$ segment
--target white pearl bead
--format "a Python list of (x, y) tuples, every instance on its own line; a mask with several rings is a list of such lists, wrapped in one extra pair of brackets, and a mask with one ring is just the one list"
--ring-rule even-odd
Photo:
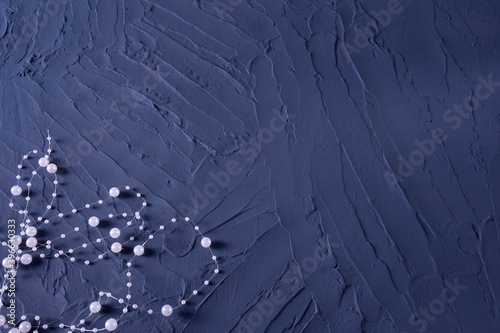
[(32, 261), (32, 257), (31, 255), (26, 253), (21, 256), (21, 263), (25, 265), (29, 265)]
[(4, 325), (6, 322), (6, 318), (2, 315), (0, 315), (0, 327)]
[(29, 246), (27, 247), (32, 248), (36, 246), (38, 242), (37, 243), (37, 239), (33, 237), (29, 237), (26, 241), (26, 246)]
[(49, 160), (47, 158), (43, 157), (38, 160), (38, 163), (41, 168), (42, 167), (47, 167), (49, 164)]
[(202, 247), (207, 248), (211, 246), (211, 239), (207, 237), (203, 237), (201, 241), (201, 243)]
[(14, 236), (15, 243), (18, 247), (22, 242), (22, 237), (20, 235), (16, 235), (17, 236)]
[(52, 174), (56, 173), (58, 168), (57, 167), (55, 164), (52, 163), (47, 166), (47, 171)]
[(97, 227), (99, 223), (99, 219), (95, 216), (91, 216), (93, 217), (90, 217), (88, 221), (89, 225), (93, 227)]
[(113, 197), (118, 197), (120, 193), (120, 190), (116, 187), (112, 187), (109, 191), (110, 196)]
[(138, 245), (136, 246), (135, 246), (133, 251), (136, 256), (142, 256), (144, 254), (145, 250), (143, 246), (142, 245)]
[(173, 310), (172, 306), (167, 304), (162, 307), (161, 312), (163, 316), (167, 317), (171, 315), (172, 315), (173, 311)]
[(20, 333), (19, 329), (15, 328), (13, 328), (7, 333)]
[(32, 327), (31, 323), (27, 321), (23, 321), (19, 326), (19, 331), (22, 333), (26, 333), (30, 331)]
[(8, 269), (12, 268), (13, 261), (7, 257), (2, 260), (2, 266)]
[(117, 238), (119, 237), (121, 233), (120, 229), (116, 228), (112, 228), (109, 233), (112, 238)]
[(110, 319), (108, 319), (105, 324), (105, 329), (108, 331), (112, 331), (116, 330), (116, 329), (118, 325), (116, 319), (112, 318)]
[(115, 253), (119, 253), (122, 249), (122, 245), (118, 242), (116, 242), (111, 245), (111, 251)]
[(11, 194), (15, 196), (19, 196), (22, 192), (22, 188), (20, 186), (16, 185), (11, 188)]
[(89, 307), (90, 311), (93, 313), (98, 313), (101, 309), (102, 307), (100, 303), (96, 301), (97, 302), (92, 302)]
[(36, 235), (37, 233), (37, 229), (35, 227), (31, 226), (26, 229), (26, 235), (32, 237)]

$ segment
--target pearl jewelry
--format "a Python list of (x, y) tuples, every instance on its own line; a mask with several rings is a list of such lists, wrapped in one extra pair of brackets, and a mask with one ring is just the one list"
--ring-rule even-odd
[[(14, 237), (15, 245), (18, 246), (22, 243), (22, 237), (18, 235), (17, 235), (15, 236)], [(28, 236), (30, 236), (29, 234)]]
[(100, 303), (98, 302), (92, 302), (89, 307), (89, 308), (92, 313), (98, 313), (101, 309), (102, 307)]
[(36, 236), (37, 232), (37, 229), (35, 227), (31, 226), (27, 228), (26, 229), (26, 235), (31, 237)]
[(58, 168), (57, 169), (57, 165), (56, 165), (52, 163), (50, 164), (46, 167), (47, 171), (48, 172), (52, 174), (56, 173)]
[(90, 217), (88, 221), (89, 225), (93, 227), (97, 227), (99, 224), (99, 219), (95, 216), (91, 216), (93, 217)]
[(117, 320), (113, 318), (109, 319), (108, 319), (105, 324), (105, 327), (107, 331), (115, 331), (118, 326)]
[(207, 248), (211, 246), (211, 239), (207, 237), (203, 237), (201, 241), (201, 243), (202, 247)]
[(120, 192), (120, 190), (116, 187), (112, 187), (109, 191), (110, 196), (114, 198), (119, 196)]
[(173, 312), (173, 309), (171, 305), (170, 305), (167, 304), (163, 306), (161, 310), (162, 315), (166, 317), (171, 316)]
[(30, 331), (32, 327), (31, 323), (27, 321), (23, 321), (19, 326), (19, 331), (22, 333), (26, 333)]
[[(165, 229), (166, 223), (159, 225), (157, 231), (149, 231), (149, 226), (141, 215), (144, 208), (149, 206), (145, 199), (143, 194), (132, 190), (130, 186), (120, 187), (132, 192), (132, 196), (127, 196), (125, 200), (131, 197), (138, 198), (142, 201), (138, 209), (127, 212), (109, 212), (99, 217), (106, 216), (111, 220), (115, 218), (125, 218), (129, 217), (125, 227), (112, 227), (108, 236), (102, 236), (87, 243), (72, 244), (72, 248), (63, 250), (63, 240), (70, 237), (72, 233), (89, 229), (72, 226), (71, 230), (61, 234), (52, 240), (55, 244), (51, 247), (51, 240), (42, 238), (47, 234), (40, 228), (47, 228), (56, 216), (62, 218), (86, 209), (91, 209), (106, 202), (110, 199), (120, 196), (120, 189), (116, 187), (109, 188), (109, 198), (86, 204), (81, 208), (74, 208), (69, 212), (58, 212), (49, 216), (49, 210), (58, 210), (56, 198), (62, 197), (62, 193), (57, 191), (60, 180), (54, 175), (52, 198), (46, 204), (47, 210), (40, 216), (33, 216), (33, 212), (28, 210), (28, 203), (30, 208), (36, 204), (37, 197), (30, 196), (33, 184), (37, 184), (33, 179), (38, 178), (44, 179), (45, 174), (26, 162), (22, 162), (19, 166), (20, 170), (16, 176), (17, 184), (11, 188), (11, 194), (15, 197), (23, 194), (20, 172), (29, 173), (31, 178), (26, 178), (27, 195), (22, 202), (26, 207), (20, 207), (19, 213), (23, 219), (18, 225), (20, 229), (19, 234), (14, 236), (17, 257), (4, 258), (1, 263), (7, 270), (17, 265), (16, 261), (24, 265), (32, 264), (33, 258), (32, 253), (27, 253), (27, 250), (17, 250), (23, 241), (22, 236), (28, 236), (24, 244), (34, 252), (38, 250), (40, 259), (59, 258), (75, 262), (76, 258), (72, 256), (73, 252), (78, 253), (78, 249), (100, 243), (107, 243), (107, 238), (118, 239), (126, 229), (136, 223), (138, 227), (133, 229), (136, 233), (132, 236), (127, 235), (127, 240), (124, 244), (142, 239), (143, 243), (133, 248), (134, 257), (126, 262), (127, 270), (126, 275), (128, 279), (125, 284), (128, 289), (126, 294), (120, 298), (107, 293), (99, 292), (100, 297), (105, 295), (112, 300), (125, 305), (119, 308), (124, 314), (117, 319), (111, 318), (106, 321), (104, 327), (98, 328), (78, 327), (72, 324), (56, 323), (61, 328), (67, 328), (71, 332), (79, 331), (84, 332), (115, 331), (118, 326), (118, 320), (132, 309), (137, 310), (139, 305), (129, 303), (132, 298), (131, 289), (132, 285), (132, 267), (137, 257), (143, 256), (146, 251), (145, 247), (151, 240), (156, 239), (157, 234)], [(199, 227), (192, 222), (188, 217), (183, 217), (184, 221), (189, 222), (201, 240), (202, 247), (207, 248), (217, 266), (214, 272), (219, 273), (219, 266), (210, 247), (212, 242), (209, 237), (203, 237)], [(58, 169), (56, 164), (50, 163), (49, 159), (52, 152), (49, 140), (48, 155), (42, 156), (38, 159), (39, 168), (46, 168), (47, 172), (51, 174), (56, 174)], [(104, 258), (108, 252), (119, 253), (123, 251), (123, 244), (115, 241), (106, 252), (98, 253), (97, 259), (86, 260), (81, 257), (86, 266)], [(10, 332), (15, 333), (31, 332), (32, 324), (26, 320), (27, 316), (23, 314), (18, 328), (12, 328)], [(89, 304), (91, 314), (101, 312), (101, 306), (100, 299)], [(164, 316), (170, 316), (175, 308), (170, 305), (164, 305), (159, 312)], [(180, 301), (180, 305), (188, 304), (191, 298), (199, 294), (200, 288), (194, 289), (188, 297)], [(91, 216), (87, 222), (90, 227), (97, 227), (100, 221), (98, 216)], [(40, 323), (40, 317), (32, 315), (37, 322), (37, 328), (50, 329), (49, 325)], [(0, 289), (0, 298), (8, 288), (4, 284)], [(29, 159), (31, 153), (38, 153), (36, 149), (23, 157), (23, 161)], [(6, 323), (6, 318), (0, 315), (0, 327)], [(204, 281), (204, 286), (208, 286), (212, 278)], [(79, 319), (80, 325), (85, 325), (86, 319)], [(8, 206), (14, 208), (13, 196)], [(147, 312), (152, 314), (159, 313), (151, 309)], [(2, 246), (8, 246), (8, 242), (3, 242)], [(171, 222), (179, 220), (172, 217)], [(57, 224), (61, 221), (56, 218)], [(32, 333), (37, 333), (36, 329)], [(34, 237), (38, 235), (39, 239)], [(9, 274), (4, 277), (8, 278)]]
[(122, 245), (118, 242), (116, 242), (111, 245), (111, 251), (115, 253), (119, 253), (122, 249)]
[(22, 192), (22, 188), (20, 186), (16, 185), (11, 188), (11, 194), (15, 196), (19, 196)]
[(49, 161), (48, 158), (44, 157), (43, 157), (38, 160), (38, 162), (39, 166), (44, 168), (48, 166), (49, 165)]
[(112, 228), (109, 233), (111, 237), (116, 239), (117, 238), (119, 237), (121, 233), (120, 229), (116, 228)]
[(13, 260), (7, 257), (2, 260), (2, 266), (6, 268), (7, 269), (9, 269), (13, 267), (12, 265), (13, 261)]
[(30, 254), (26, 253), (21, 256), (21, 263), (25, 265), (29, 265), (32, 261), (32, 256)]
[(142, 256), (144, 254), (145, 250), (143, 246), (139, 245), (138, 245), (136, 246), (135, 246), (133, 251), (136, 256)]
[(38, 242), (36, 238), (34, 237), (29, 237), (26, 241), (26, 246), (29, 246), (27, 247), (32, 248), (36, 246)]

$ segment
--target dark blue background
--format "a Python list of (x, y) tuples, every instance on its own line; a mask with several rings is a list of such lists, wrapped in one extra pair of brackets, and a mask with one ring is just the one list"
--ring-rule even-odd
[[(16, 216), (7, 206), (19, 159), (26, 151), (43, 148), (47, 128), (57, 142), (54, 155), (61, 170), (64, 193), (75, 205), (97, 200), (112, 186), (129, 184), (148, 199), (147, 227), (153, 229), (173, 217), (189, 215), (215, 243), (214, 250), (222, 260), (222, 272), (215, 285), (170, 318), (145, 313), (150, 307), (158, 311), (163, 303), (179, 303), (207, 274), (211, 262), (191, 231), (173, 227), (153, 242), (150, 254), (138, 261), (133, 289), (140, 309), (122, 317), (117, 332), (381, 332), (436, 332), (491, 333), (500, 331), (498, 300), (500, 293), (499, 205), (500, 201), (500, 49), (500, 2), (493, 0), (382, 0), (372, 1), (270, 0), (96, 1), (1, 1), (0, 5), (0, 173), (3, 235), (9, 218)], [(82, 317), (99, 290), (112, 289), (124, 297), (124, 261), (114, 257), (89, 267), (63, 259), (39, 260), (18, 274), (18, 312), (39, 314), (46, 323), (72, 322)], [(113, 305), (96, 318), (97, 328), (116, 310)]]

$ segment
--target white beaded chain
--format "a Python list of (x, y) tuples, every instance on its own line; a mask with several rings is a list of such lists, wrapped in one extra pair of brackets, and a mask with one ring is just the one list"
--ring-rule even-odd
[[(89, 265), (103, 259), (110, 252), (116, 254), (121, 253), (123, 245), (136, 241), (136, 237), (141, 232), (148, 236), (146, 240), (133, 248), (133, 257), (126, 263), (127, 293), (124, 298), (119, 298), (108, 292), (100, 291), (98, 299), (89, 303), (89, 314), (75, 323), (68, 324), (60, 323), (57, 327), (42, 323), (39, 315), (28, 314), (22, 315), (20, 320), (10, 329), (8, 333), (25, 333), (29, 332), (38, 333), (40, 329), (47, 330), (58, 328), (70, 330), (67, 332), (88, 332), (113, 331), (117, 329), (119, 320), (130, 311), (136, 310), (140, 307), (132, 301), (131, 289), (132, 285), (132, 274), (131, 270), (134, 260), (144, 254), (147, 243), (166, 228), (168, 224), (175, 223), (179, 220), (175, 218), (159, 226), (159, 230), (153, 231), (145, 230), (145, 222), (141, 217), (141, 212), (149, 205), (140, 192), (135, 191), (129, 186), (112, 187), (107, 198), (86, 204), (82, 207), (73, 209), (69, 212), (63, 213), (59, 212), (56, 216), (47, 217), (50, 211), (56, 208), (55, 203), (60, 185), (57, 176), (57, 165), (50, 162), (52, 150), (52, 139), (48, 131), (48, 145), (47, 154), (33, 150), (26, 154), (17, 168), (16, 184), (11, 189), (12, 196), (8, 207), (18, 212), (23, 221), (19, 224), (21, 232), (7, 241), (3, 241), (1, 245), (15, 248), (16, 252), (15, 258), (6, 257), (2, 261), (4, 272), (2, 284), (0, 291), (0, 300), (9, 288), (8, 283), (9, 272), (16, 272), (20, 267), (30, 265), (35, 255), (42, 259), (57, 258), (66, 258), (73, 262), (77, 261)], [(53, 239), (43, 241), (36, 237), (39, 230), (49, 225), (54, 220), (77, 214), (85, 210), (100, 206), (119, 197), (123, 190), (129, 192), (142, 200), (141, 208), (134, 212), (117, 214), (108, 214), (107, 218), (129, 218), (124, 228), (113, 227), (107, 235), (65, 250), (54, 247), (54, 242), (63, 240), (70, 234), (80, 232), (86, 226), (75, 227), (68, 233), (64, 233)], [(166, 317), (171, 316), (176, 309), (186, 304), (192, 298), (199, 294), (202, 289), (210, 285), (215, 276), (220, 272), (219, 262), (211, 247), (212, 241), (201, 233), (200, 228), (187, 217), (180, 220), (190, 223), (201, 240), (201, 246), (210, 252), (211, 258), (216, 266), (211, 276), (197, 289), (193, 290), (189, 296), (181, 300), (177, 306), (166, 304), (159, 310), (148, 309), (147, 314), (161, 314)], [(41, 173), (45, 175), (45, 171), (54, 177), (53, 183), (54, 189), (51, 196), (51, 200), (43, 214), (35, 218), (29, 211), (31, 189), (36, 176), (43, 180)], [(84, 326), (88, 318), (101, 311), (101, 301), (103, 297), (117, 302), (123, 306), (121, 315), (117, 318), (108, 318), (103, 328), (89, 328)], [(122, 242), (115, 241), (106, 251), (102, 252), (95, 258), (78, 258), (75, 252), (108, 239), (118, 239), (126, 229), (133, 226), (135, 222), (139, 223), (138, 232), (126, 241)], [(21, 171), (29, 167), (33, 169), (28, 183), (22, 183)], [(91, 228), (98, 228), (100, 220), (99, 216), (92, 216), (86, 221)], [(38, 164), (36, 168), (26, 161), (39, 155)], [(14, 199), (22, 196), (25, 191), (24, 204), (15, 204)], [(0, 327), (6, 326), (7, 320), (4, 315), (0, 315)], [(47, 255), (38, 250), (44, 248), (49, 251)], [(5, 306), (0, 302), (0, 310)]]

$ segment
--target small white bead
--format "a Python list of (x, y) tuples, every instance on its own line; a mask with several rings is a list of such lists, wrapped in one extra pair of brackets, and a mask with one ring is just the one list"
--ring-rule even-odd
[(79, 227), (75, 227), (74, 230), (75, 231), (79, 231)]
[(98, 203), (99, 204), (103, 204), (103, 200), (99, 200)]
[(150, 308), (147, 312), (149, 313), (147, 314), (151, 314), (149, 315), (153, 314), (153, 310), (151, 309)]
[(204, 282), (205, 285), (209, 285), (210, 281), (206, 280)]
[(13, 208), (12, 207), (15, 205), (13, 203), (9, 203), (9, 207)]
[(61, 234), (61, 238), (65, 239), (64, 238), (67, 236), (65, 234)]
[(137, 197), (141, 197), (141, 194), (139, 193), (136, 194)]
[(85, 243), (83, 243), (82, 246), (84, 248), (86, 248), (88, 245)]
[(59, 181), (55, 180), (54, 179), (53, 184), (57, 185), (59, 183), (57, 182)]
[(220, 273), (219, 272), (219, 269), (215, 269), (214, 272), (216, 274)]
[(99, 256), (98, 254), (98, 259), (103, 259), (103, 255), (101, 253)]
[(96, 241), (98, 243), (100, 243), (102, 241), (101, 238), (97, 238)]
[(122, 215), (123, 217), (127, 217), (127, 213), (123, 213)]
[(160, 226), (160, 230), (164, 230), (165, 227), (162, 225)]
[(55, 258), (59, 258), (59, 254), (57, 252), (54, 256)]
[(126, 190), (130, 190), (130, 186), (126, 186)]
[(186, 303), (186, 300), (182, 300), (181, 303), (183, 305), (187, 304)]
[(118, 301), (120, 304), (124, 303), (124, 301), (121, 297)]
[(216, 256), (212, 256), (212, 260), (216, 261), (217, 259), (217, 257)]
[(47, 209), (49, 210), (53, 208), (52, 207), (51, 205), (47, 205)]
[(189, 217), (185, 217), (185, 221), (189, 221), (190, 220)]
[(32, 171), (32, 175), (37, 175), (37, 171)]
[(90, 263), (87, 259), (85, 262), (85, 265), (89, 265)]
[(149, 235), (149, 239), (153, 239), (155, 237), (153, 235)]
[(129, 261), (127, 264), (127, 267), (131, 267), (132, 265), (131, 261), (130, 263)]
[(194, 228), (197, 232), (199, 230), (199, 226), (195, 226)]
[(132, 285), (132, 283), (128, 282), (127, 285), (127, 286), (129, 289)]
[(108, 216), (109, 218), (113, 218), (113, 214), (109, 214)]
[(77, 209), (72, 209), (72, 213), (77, 213)]
[(50, 221), (47, 219), (43, 222), (46, 224), (49, 224)]
[(175, 220), (177, 219), (173, 218), (172, 217), (171, 222), (175, 223), (177, 221)]
[(85, 204), (85, 208), (88, 208), (86, 209), (90, 208), (90, 204)]
[(31, 187), (32, 185), (31, 181), (30, 183), (29, 181), (27, 184), (27, 187)]
[(63, 213), (59, 213), (58, 216), (62, 218), (64, 215)]
[(18, 175), (17, 174), (16, 179), (20, 180), (18, 179), (21, 179), (21, 177), (22, 176)]
[(193, 295), (197, 295), (198, 293), (197, 289), (196, 291), (195, 289), (193, 292)]

